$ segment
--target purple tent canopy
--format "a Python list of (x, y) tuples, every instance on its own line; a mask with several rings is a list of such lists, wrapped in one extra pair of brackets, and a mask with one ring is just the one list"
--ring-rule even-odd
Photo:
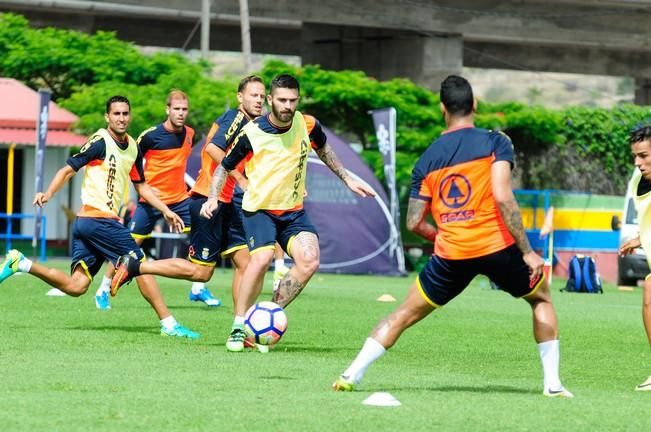
[(399, 275), (396, 253), (397, 243), (397, 232), (387, 204), (388, 200), (384, 189), (370, 169), (345, 141), (328, 129), (324, 128), (330, 144), (346, 169), (360, 180), (368, 184), (377, 194), (375, 198), (362, 198), (352, 192), (313, 153), (308, 160), (307, 188), (308, 194), (305, 201), (305, 209), (318, 231), (321, 251), (321, 265), (319, 270), (323, 272), (365, 274)]
[[(396, 251), (401, 246), (398, 241), (397, 230), (390, 214), (387, 197), (384, 189), (370, 169), (345, 141), (328, 129), (324, 128), (328, 141), (347, 170), (358, 179), (368, 184), (377, 194), (375, 198), (362, 198), (352, 192), (312, 153), (309, 158), (306, 182), (307, 194), (304, 205), (306, 211), (319, 233), (319, 241), (321, 252), (321, 265), (318, 271), (332, 273), (401, 275), (398, 266)], [(187, 166), (187, 174), (195, 180), (200, 166), (200, 154), (203, 143), (199, 143), (194, 148)]]

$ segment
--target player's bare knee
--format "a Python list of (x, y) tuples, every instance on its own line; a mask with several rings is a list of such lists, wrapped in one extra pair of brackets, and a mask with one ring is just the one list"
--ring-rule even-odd
[(541, 289), (528, 296), (523, 297), (530, 305), (534, 306), (538, 304), (545, 303), (551, 303), (551, 296), (548, 290)]
[(202, 282), (204, 283), (209, 282), (214, 272), (214, 267), (208, 266), (198, 265), (193, 277), (192, 280), (198, 282)]
[(295, 264), (298, 268), (301, 273), (309, 275), (313, 275), (318, 269), (320, 264), (320, 260), (315, 257), (314, 258), (310, 258), (295, 262)]
[(651, 307), (651, 283), (648, 283), (648, 281), (645, 281), (643, 288), (643, 304), (644, 308)]
[(67, 294), (73, 297), (77, 297), (81, 296), (87, 292), (89, 284), (81, 283), (73, 280), (73, 282), (64, 287), (63, 291)]
[(260, 252), (252, 255), (250, 260), (246, 268), (251, 268), (262, 272), (266, 271), (271, 262), (273, 255), (268, 258), (266, 253)]

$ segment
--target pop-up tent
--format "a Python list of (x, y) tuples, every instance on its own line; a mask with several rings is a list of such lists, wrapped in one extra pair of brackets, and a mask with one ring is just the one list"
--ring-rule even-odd
[[(367, 183), (376, 193), (376, 198), (362, 198), (350, 191), (322, 162), (314, 153), (309, 156), (307, 174), (307, 195), (304, 206), (307, 213), (319, 232), (319, 241), (321, 252), (321, 265), (318, 271), (332, 273), (399, 275), (397, 253), (401, 252), (396, 227), (390, 214), (387, 197), (383, 187), (370, 169), (345, 141), (326, 128), (324, 128), (330, 144), (346, 169), (358, 180)], [(200, 154), (202, 142), (195, 146), (187, 168), (188, 175), (194, 179), (200, 166)]]

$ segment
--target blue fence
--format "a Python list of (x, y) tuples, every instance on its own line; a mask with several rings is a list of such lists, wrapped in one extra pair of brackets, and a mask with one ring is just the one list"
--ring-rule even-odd
[[(5, 242), (5, 252), (10, 250), (12, 245), (12, 240), (33, 240), (33, 236), (29, 235), (16, 234), (12, 234), (13, 220), (20, 219), (33, 219), (36, 217), (32, 214), (16, 213), (12, 214), (0, 213), (0, 219), (6, 219), (7, 228), (5, 233), (3, 233), (1, 238), (3, 238)], [(41, 220), (40, 251), (40, 261), (46, 261), (46, 217), (42, 215)]]

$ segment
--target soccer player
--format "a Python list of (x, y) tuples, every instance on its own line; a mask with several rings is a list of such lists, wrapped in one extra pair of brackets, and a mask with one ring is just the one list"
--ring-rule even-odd
[[(523, 227), (520, 211), (511, 188), (511, 171), (514, 161), (512, 144), (506, 135), (474, 127), (473, 114), (476, 107), (470, 83), (462, 77), (451, 75), (441, 83), (441, 109), (448, 129), (429, 146), (417, 162), (412, 172), (412, 188), (408, 205), (407, 228), (434, 243), (434, 254), (411, 287), (404, 302), (393, 312), (377, 324), (354, 361), (332, 385), (336, 391), (351, 391), (361, 380), (368, 367), (394, 345), (403, 331), (458, 296), (477, 274), (484, 274), (513, 296), (525, 299), (532, 308), (534, 336), (538, 346), (544, 372), (543, 395), (553, 397), (574, 397), (562, 386), (559, 374), (559, 346), (557, 321), (548, 286), (542, 273), (543, 259), (532, 250)], [(430, 212), (436, 227), (425, 220)]]
[[(632, 194), (634, 203), (637, 211), (639, 224), (639, 236), (624, 243), (620, 248), (619, 252), (622, 256), (630, 254), (640, 247), (647, 251), (647, 258), (651, 266), (651, 208), (651, 126), (647, 125), (639, 128), (631, 132), (629, 139), (636, 169), (629, 183), (629, 190)], [(642, 312), (643, 322), (649, 343), (651, 346), (651, 273), (644, 279)], [(634, 389), (638, 391), (651, 391), (651, 375)]]
[[(141, 260), (145, 257), (126, 227), (119, 222), (118, 209), (124, 199), (122, 195), (130, 178), (136, 191), (162, 214), (168, 224), (180, 233), (184, 227), (183, 220), (161, 201), (146, 182), (142, 169), (142, 156), (136, 143), (126, 132), (131, 119), (130, 104), (127, 98), (122, 96), (113, 96), (107, 101), (105, 116), (107, 128), (98, 130), (81, 149), (79, 153), (69, 158), (66, 165), (58, 171), (46, 191), (35, 193), (33, 204), (42, 208), (80, 168), (85, 167), (84, 178), (81, 189), (82, 205), (73, 227), (71, 276), (60, 270), (47, 267), (26, 258), (17, 250), (9, 251), (0, 269), (0, 283), (17, 272), (29, 273), (71, 296), (80, 296), (84, 294), (105, 260), (115, 262), (122, 255), (129, 254)], [(180, 325), (170, 313), (153, 276), (141, 276), (137, 280), (141, 293), (159, 316), (162, 335), (196, 339), (200, 335)]]
[(211, 278), (220, 250), (223, 257), (232, 257), (235, 268), (233, 279), (233, 299), (235, 304), (242, 274), (249, 262), (249, 256), (246, 239), (237, 202), (239, 194), (234, 194), (237, 180), (246, 188), (247, 179), (242, 175), (243, 164), (233, 171), (219, 197), (220, 205), (218, 210), (207, 219), (200, 216), (200, 211), (208, 196), (213, 173), (241, 129), (254, 118), (261, 114), (265, 93), (265, 86), (258, 76), (248, 76), (239, 83), (237, 98), (240, 104), (238, 108), (229, 110), (217, 119), (209, 134), (201, 155), (202, 162), (200, 172), (196, 182), (191, 191), (190, 206), (191, 224), (189, 260), (179, 259), (168, 259), (140, 263), (128, 255), (122, 258), (113, 278), (112, 287), (113, 292), (136, 275), (145, 274), (154, 274), (174, 278), (205, 281)]
[[(184, 92), (175, 89), (170, 92), (166, 101), (167, 120), (142, 132), (137, 141), (144, 160), (144, 173), (148, 184), (157, 191), (160, 200), (183, 219), (185, 226), (185, 232), (189, 231), (191, 224), (189, 206), (190, 202), (185, 182), (185, 176), (187, 161), (191, 154), (195, 132), (186, 123), (189, 107), (188, 97)], [(145, 239), (149, 238), (155, 225), (162, 217), (162, 213), (142, 198), (139, 201), (134, 215), (128, 226), (137, 244), (141, 246)], [(96, 293), (96, 305), (98, 309), (110, 309), (109, 297), (110, 285), (115, 269), (110, 264)], [(203, 282), (194, 282), (188, 297), (192, 301), (200, 301), (211, 307), (221, 306), (221, 302), (212, 295)]]
[(347, 173), (326, 141), (326, 137), (318, 121), (313, 117), (302, 114), (296, 110), (299, 100), (299, 82), (291, 75), (279, 75), (272, 80), (267, 101), (271, 108), (271, 112), (248, 123), (236, 139), (231, 150), (215, 172), (209, 197), (201, 211), (202, 216), (209, 218), (219, 211), (217, 196), (221, 192), (229, 172), (235, 170), (239, 163), (246, 160), (245, 170), (248, 178), (248, 186), (243, 199), (244, 226), (251, 256), (250, 261), (244, 272), (235, 309), (236, 314), (226, 347), (229, 351), (238, 352), (243, 350), (245, 341), (244, 314), (260, 293), (264, 275), (274, 256), (274, 246), (277, 241), (293, 260), (295, 264), (280, 282), (278, 290), (274, 292), (273, 301), (285, 308), (300, 292), (319, 267), (319, 246), (316, 230), (303, 210), (306, 170), (308, 154), (312, 147), (323, 162), (354, 192), (363, 197), (375, 195), (371, 189), (355, 180)]

